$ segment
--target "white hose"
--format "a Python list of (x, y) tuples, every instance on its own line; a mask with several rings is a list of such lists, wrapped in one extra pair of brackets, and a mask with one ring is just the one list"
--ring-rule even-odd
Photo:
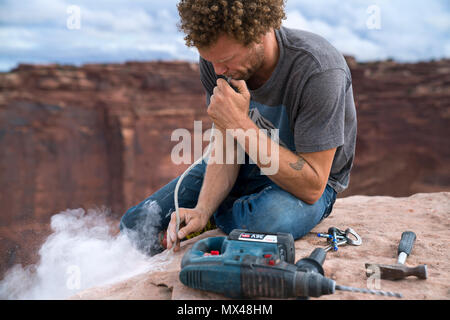
[[(210, 143), (206, 152), (198, 159), (192, 164), (188, 167), (188, 168), (180, 177), (175, 187), (174, 194), (174, 199), (176, 218), (176, 237), (178, 237), (178, 235), (180, 224), (180, 218), (178, 200), (178, 190), (181, 183), (184, 178), (189, 172), (192, 168), (200, 163), (209, 155), (211, 151), (213, 138), (214, 134), (214, 123), (213, 123), (211, 128), (210, 139)], [(171, 250), (172, 252), (175, 246), (175, 244), (174, 243)]]
[[(206, 152), (201, 157), (188, 167), (188, 168), (180, 177), (175, 187), (174, 194), (174, 199), (176, 218), (176, 237), (177, 239), (178, 235), (180, 224), (180, 218), (178, 200), (178, 190), (181, 183), (184, 178), (189, 172), (193, 167), (200, 163), (209, 155), (211, 151), (215, 128), (213, 123), (211, 128), (210, 139), (210, 143)], [(230, 86), (231, 77), (227, 77), (226, 80)], [(175, 244), (173, 244), (173, 245), (171, 249), (172, 253), (175, 246)]]

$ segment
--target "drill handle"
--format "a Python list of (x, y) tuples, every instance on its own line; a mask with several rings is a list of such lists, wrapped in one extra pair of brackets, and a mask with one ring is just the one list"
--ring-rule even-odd
[(299, 271), (308, 272), (315, 272), (324, 275), (324, 271), (322, 266), (326, 257), (326, 251), (322, 248), (315, 248), (309, 257), (306, 257), (300, 260), (296, 263), (296, 265)]
[(323, 265), (324, 262), (326, 257), (326, 251), (322, 248), (317, 248), (313, 250), (313, 251), (308, 258), (314, 260), (321, 265)]

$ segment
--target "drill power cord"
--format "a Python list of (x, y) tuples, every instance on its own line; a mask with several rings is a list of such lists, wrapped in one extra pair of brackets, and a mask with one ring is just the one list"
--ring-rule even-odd
[[(192, 164), (188, 167), (188, 168), (180, 177), (175, 187), (174, 194), (174, 199), (176, 218), (176, 237), (178, 237), (178, 233), (180, 228), (180, 216), (179, 212), (178, 195), (178, 191), (182, 181), (192, 168), (194, 167), (203, 161), (210, 153), (212, 148), (212, 144), (214, 135), (214, 131), (215, 127), (213, 122), (211, 129), (210, 138), (210, 143), (206, 152), (198, 159)], [(170, 251), (173, 252), (175, 245), (174, 243)]]
[[(178, 233), (180, 228), (180, 219), (178, 199), (178, 191), (182, 181), (192, 168), (203, 161), (210, 154), (212, 147), (213, 140), (215, 128), (214, 123), (213, 123), (211, 128), (210, 139), (210, 143), (206, 152), (201, 157), (188, 167), (188, 169), (182, 174), (177, 182), (174, 192), (174, 199), (176, 218), (176, 238), (178, 237)], [(226, 79), (227, 83), (231, 86), (230, 82), (232, 78), (230, 77), (226, 77)], [(170, 250), (172, 253), (173, 251), (175, 246), (174, 244)]]

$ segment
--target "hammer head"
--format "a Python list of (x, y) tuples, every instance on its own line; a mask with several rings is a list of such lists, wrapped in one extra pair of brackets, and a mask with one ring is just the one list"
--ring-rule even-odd
[(366, 277), (374, 276), (378, 276), (382, 279), (391, 280), (398, 280), (403, 279), (409, 276), (415, 276), (421, 279), (427, 279), (427, 268), (426, 264), (413, 267), (408, 267), (402, 264), (391, 265), (377, 264), (365, 263), (366, 271)]

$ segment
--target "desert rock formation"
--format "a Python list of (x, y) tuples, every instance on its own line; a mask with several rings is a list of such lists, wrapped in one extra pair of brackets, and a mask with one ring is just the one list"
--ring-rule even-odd
[[(52, 215), (68, 208), (89, 208), (105, 206), (111, 209), (112, 218), (118, 219), (126, 209), (142, 200), (182, 172), (188, 165), (174, 165), (169, 156), (177, 141), (171, 141), (171, 133), (178, 128), (186, 128), (192, 132), (194, 120), (203, 120), (203, 131), (211, 127), (206, 112), (204, 91), (200, 83), (198, 65), (184, 62), (130, 62), (123, 64), (89, 64), (81, 67), (54, 65), (37, 66), (24, 64), (8, 73), (0, 73), (0, 237), (0, 274), (16, 263), (31, 263), (36, 257), (35, 252), (49, 231), (48, 224)], [(450, 191), (450, 149), (447, 139), (450, 134), (450, 60), (403, 64), (390, 61), (357, 64), (351, 57), (346, 57), (351, 69), (358, 116), (358, 135), (356, 156), (349, 189), (340, 196), (359, 195), (377, 195), (406, 196), (420, 192)]]

